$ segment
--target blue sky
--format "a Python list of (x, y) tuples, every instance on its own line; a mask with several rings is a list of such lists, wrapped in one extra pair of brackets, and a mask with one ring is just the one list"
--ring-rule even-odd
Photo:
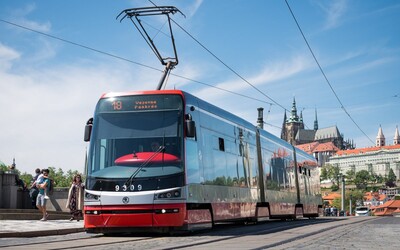
[[(289, 110), (295, 96), (298, 110), (302, 111), (306, 127), (312, 128), (316, 108), (320, 128), (336, 125), (345, 138), (353, 140), (358, 147), (373, 146), (380, 124), (388, 144), (392, 144), (395, 130), (399, 124), (400, 89), (400, 1), (355, 0), (343, 1), (287, 0), (319, 63), (345, 108), (362, 130), (357, 127), (343, 110), (318, 68), (284, 0), (221, 0), (167, 1), (153, 0), (156, 5), (174, 5), (185, 14), (186, 18), (179, 14), (172, 16), (175, 21), (245, 79), (265, 94), (261, 94), (233, 73), (201, 47), (180, 28), (173, 25), (179, 63), (171, 73), (251, 97), (244, 97), (171, 75), (165, 88), (182, 89), (255, 123), (257, 118), (257, 107), (264, 107), (266, 123), (265, 129), (279, 136), (284, 112), (281, 106)], [(150, 2), (142, 0), (134, 1), (56, 1), (44, 0), (38, 1), (4, 0), (0, 2), (0, 160), (8, 165), (16, 158), (17, 168), (32, 174), (36, 167), (52, 167), (83, 171), (86, 144), (83, 140), (83, 131), (86, 120), (92, 116), (97, 99), (103, 92), (155, 89), (161, 76), (160, 72), (39, 34), (7, 23), (12, 23), (162, 70), (162, 66), (129, 20), (120, 21), (115, 18), (123, 9), (152, 6)], [(169, 37), (153, 31), (153, 36), (163, 52), (168, 53)], [(165, 29), (164, 20), (156, 18), (146, 20), (146, 26)]]

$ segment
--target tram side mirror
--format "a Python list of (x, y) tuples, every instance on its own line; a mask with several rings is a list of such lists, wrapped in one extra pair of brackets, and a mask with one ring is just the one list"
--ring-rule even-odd
[(190, 138), (194, 138), (196, 134), (195, 122), (192, 119), (191, 115), (187, 113), (185, 122), (186, 124), (186, 137)]
[(91, 134), (93, 123), (93, 118), (90, 118), (87, 122), (85, 127), (84, 136), (84, 140), (85, 142), (89, 142), (90, 140)]

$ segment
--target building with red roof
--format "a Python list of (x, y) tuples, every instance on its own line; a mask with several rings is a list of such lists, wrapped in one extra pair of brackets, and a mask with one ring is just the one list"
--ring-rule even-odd
[(389, 200), (389, 198), (384, 194), (377, 192), (366, 192), (363, 197), (364, 201), (363, 202), (364, 206), (375, 207), (379, 206), (383, 204)]
[(325, 203), (329, 203), (327, 204), (331, 205), (333, 204), (333, 200), (336, 199), (340, 199), (341, 197), (342, 196), (338, 193), (329, 193), (325, 195), (322, 198), (324, 202)]
[(326, 161), (333, 155), (337, 152), (341, 150), (335, 146), (333, 142), (327, 142), (323, 143), (317, 142), (312, 142), (306, 144), (296, 145), (296, 147), (312, 155), (317, 159), (319, 166), (323, 166)]
[(330, 160), (326, 162), (332, 165), (337, 166), (340, 168), (341, 173), (345, 173), (350, 170), (357, 172), (361, 170), (365, 170), (383, 177), (388, 176), (390, 169), (392, 169), (398, 180), (400, 177), (400, 138), (397, 126), (396, 129), (393, 141), (395, 145), (387, 145), (381, 128), (380, 126), (376, 140), (376, 147), (371, 147), (336, 151), (336, 154), (328, 159)]
[(373, 210), (375, 216), (393, 216), (393, 213), (396, 211), (400, 210), (400, 200), (391, 200), (375, 208), (374, 211)]

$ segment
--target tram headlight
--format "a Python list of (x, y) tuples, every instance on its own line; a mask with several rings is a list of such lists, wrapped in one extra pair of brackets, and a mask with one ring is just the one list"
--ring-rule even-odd
[(175, 190), (171, 191), (155, 194), (155, 199), (168, 199), (181, 198), (181, 191), (179, 190)]
[(97, 195), (91, 194), (86, 192), (85, 195), (86, 200), (98, 201), (99, 200), (99, 196)]

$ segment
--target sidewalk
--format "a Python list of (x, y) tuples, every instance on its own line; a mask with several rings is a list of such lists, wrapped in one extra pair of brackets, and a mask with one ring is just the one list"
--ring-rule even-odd
[(50, 220), (46, 221), (34, 220), (0, 220), (0, 238), (17, 237), (34, 237), (52, 235), (60, 235), (80, 232), (84, 232), (83, 224), (83, 220), (79, 221), (59, 220)]

